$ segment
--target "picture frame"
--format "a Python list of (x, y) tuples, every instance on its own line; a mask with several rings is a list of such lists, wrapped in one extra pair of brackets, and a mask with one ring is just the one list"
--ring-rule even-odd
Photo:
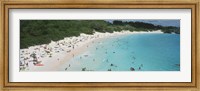
[[(17, 2), (11, 1), (1, 1), (1, 16), (2, 14), (1, 21), (1, 27), (2, 25), (1, 32), (1, 50), (2, 48), (1, 54), (2, 54), (0, 58), (1, 58), (1, 80), (0, 80), (2, 85), (1, 90), (21, 90), (19, 89), (28, 90), (38, 90), (42, 89), (47, 90), (53, 89), (66, 90), (111, 90), (109, 91), (116, 90), (153, 90), (157, 91), (164, 90), (171, 90), (176, 91), (180, 90), (185, 91), (196, 91), (200, 90), (199, 85), (200, 85), (199, 76), (200, 71), (199, 66), (200, 65), (198, 53), (199, 49), (198, 45), (199, 31), (199, 1), (174, 1), (176, 2), (168, 1), (170, 2), (165, 1), (161, 2), (157, 1), (146, 1), (142, 2), (134, 1), (124, 1), (126, 2), (110, 0), (112, 1), (79, 1), (81, 2), (75, 1), (77, 2), (71, 1), (60, 1), (56, 2), (44, 1), (15, 1)], [(191, 9), (192, 13), (191, 19), (192, 21), (192, 27), (191, 31), (192, 35), (191, 42), (192, 40), (191, 46), (192, 44), (192, 57), (191, 61), (192, 65), (191, 67), (192, 71), (191, 75), (192, 79), (191, 82), (164, 82), (166, 83), (158, 82), (117, 82), (116, 83), (110, 82), (80, 82), (82, 83), (74, 82), (61, 82), (63, 83), (55, 82), (9, 82), (9, 9), (49, 9), (75, 9), (73, 8), (79, 9), (133, 9)]]

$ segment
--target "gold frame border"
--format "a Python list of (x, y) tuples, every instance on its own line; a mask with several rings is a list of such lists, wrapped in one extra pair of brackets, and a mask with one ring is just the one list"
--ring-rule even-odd
[[(198, 50), (198, 41), (197, 43), (198, 38), (199, 12), (199, 2), (195, 1), (189, 2), (183, 2), (179, 1), (175, 2), (169, 1), (171, 2), (146, 2), (148, 1), (142, 2), (135, 1), (127, 2), (119, 2), (121, 1), (116, 2), (112, 1), (104, 2), (97, 2), (85, 1), (77, 2), (72, 1), (62, 2), (64, 1), (58, 2), (52, 2), (42, 1), (38, 2), (36, 1), (26, 2), (22, 1), (18, 2), (8, 1), (2, 1), (1, 10), (2, 19), (1, 24), (2, 22), (1, 36), (2, 40), (1, 49), (4, 51), (0, 54), (2, 54), (2, 58), (1, 65), (3, 69), (1, 75), (3, 75), (2, 81), (0, 80), (2, 82), (3, 88), (2, 86), (3, 89), (14, 88), (32, 88), (36, 87), (43, 88), (67, 88), (67, 89), (71, 88), (75, 89), (76, 88), (89, 88), (91, 89), (95, 87), (100, 88), (108, 88), (112, 89), (123, 88), (130, 88), (137, 89), (143, 87), (143, 89), (149, 88), (152, 89), (154, 88), (159, 89), (163, 88), (168, 89), (177, 88), (181, 89), (182, 88), (186, 89), (200, 90), (198, 85), (200, 85), (199, 82), (199, 66), (200, 62), (196, 60), (198, 60), (198, 54), (197, 56)], [(8, 81), (8, 76), (9, 78), (8, 71), (8, 58), (9, 60), (8, 51), (8, 41), (9, 41), (8, 37), (9, 29), (8, 30), (9, 23), (8, 21), (9, 9), (13, 9), (16, 8), (20, 8), (18, 9), (29, 8), (35, 8), (39, 9), (46, 8), (95, 8), (114, 8), (116, 9), (121, 8), (128, 9), (126, 8), (149, 9), (167, 9), (188, 8), (192, 10), (192, 63), (192, 82), (190, 83), (184, 82), (180, 83), (174, 82), (176, 83), (165, 82), (167, 83), (154, 83), (150, 82), (146, 83), (138, 82), (140, 83), (66, 83), (58, 83), (52, 82), (54, 83), (39, 83), (41, 82), (33, 83), (12, 83)]]

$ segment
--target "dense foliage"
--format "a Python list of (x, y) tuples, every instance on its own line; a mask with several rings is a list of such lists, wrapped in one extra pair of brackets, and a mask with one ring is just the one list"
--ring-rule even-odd
[(175, 33), (179, 34), (181, 32), (180, 31), (179, 27), (167, 26), (169, 27), (164, 26), (149, 24), (151, 23), (137, 22), (124, 22), (117, 20), (113, 21), (112, 23), (102, 20), (21, 20), (20, 23), (20, 48), (26, 48), (30, 46), (50, 43), (51, 40), (55, 41), (65, 38), (63, 37), (78, 36), (81, 34), (79, 33), (92, 34), (96, 31), (99, 32), (108, 32), (112, 33), (114, 31), (120, 31), (124, 30), (135, 31), (152, 31), (157, 30), (159, 29), (165, 33)]

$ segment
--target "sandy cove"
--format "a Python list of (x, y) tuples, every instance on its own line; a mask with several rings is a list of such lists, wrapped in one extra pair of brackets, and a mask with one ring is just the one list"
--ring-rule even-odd
[[(52, 41), (51, 43), (42, 45), (32, 46), (26, 49), (20, 49), (20, 71), (57, 71), (60, 65), (61, 65), (68, 61), (77, 55), (78, 55), (85, 51), (89, 45), (93, 42), (100, 39), (107, 38), (114, 36), (116, 36), (128, 34), (148, 33), (162, 33), (159, 29), (158, 31), (148, 32), (135, 32), (125, 31), (109, 33), (103, 33), (95, 32), (93, 35), (81, 34), (77, 37), (67, 37), (62, 40), (56, 41)], [(37, 66), (33, 64), (33, 59), (30, 55), (32, 54), (35, 53), (39, 62), (40, 61), (42, 62), (39, 64), (43, 64), (43, 66)]]

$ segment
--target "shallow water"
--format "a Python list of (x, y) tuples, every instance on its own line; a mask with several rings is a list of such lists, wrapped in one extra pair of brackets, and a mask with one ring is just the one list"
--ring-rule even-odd
[(83, 53), (74, 57), (74, 58), (69, 61), (68, 61), (59, 68), (59, 70), (74, 71), (83, 71), (81, 70), (90, 71), (106, 71), (110, 70), (115, 71), (131, 71), (131, 68), (135, 70), (136, 71), (180, 71), (180, 35), (174, 34), (130, 34), (128, 35), (116, 36), (114, 37), (103, 39), (96, 41), (90, 45), (89, 46), (87, 50)]

